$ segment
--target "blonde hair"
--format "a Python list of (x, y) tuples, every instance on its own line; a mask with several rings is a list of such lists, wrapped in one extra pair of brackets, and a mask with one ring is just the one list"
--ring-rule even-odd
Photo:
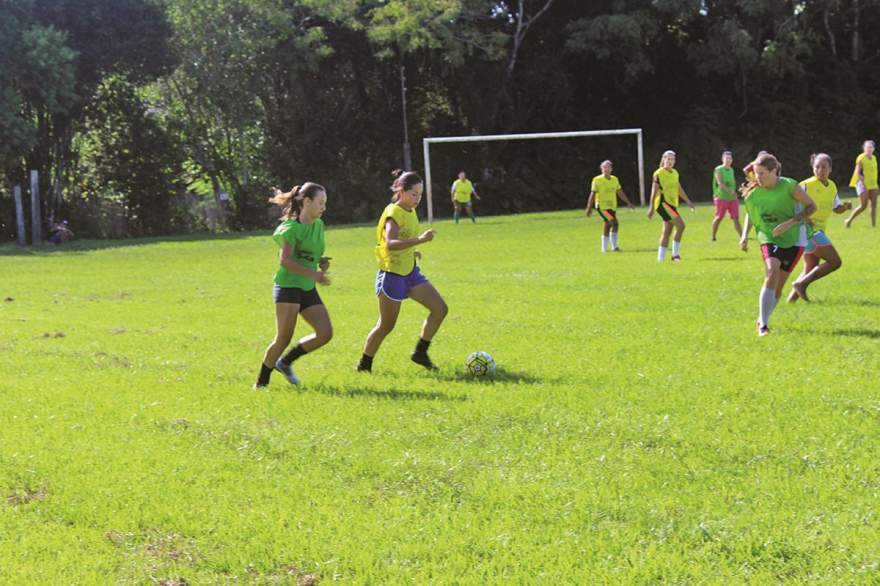
[[(781, 172), (781, 164), (774, 155), (765, 152), (757, 157), (754, 162), (755, 167), (760, 166), (770, 171)], [(742, 192), (743, 198), (745, 199), (749, 197), (759, 185), (756, 178), (743, 185)]]

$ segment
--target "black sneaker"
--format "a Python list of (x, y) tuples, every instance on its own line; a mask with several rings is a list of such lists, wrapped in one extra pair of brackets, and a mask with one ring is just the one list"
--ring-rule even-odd
[(371, 365), (367, 365), (363, 363), (359, 363), (356, 368), (356, 371), (359, 372), (371, 373), (372, 371)]
[(438, 370), (437, 366), (433, 364), (426, 352), (413, 352), (411, 356), (411, 360), (429, 370)]

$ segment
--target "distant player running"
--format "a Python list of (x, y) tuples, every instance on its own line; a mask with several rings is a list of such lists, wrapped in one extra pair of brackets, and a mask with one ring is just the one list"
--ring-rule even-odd
[(601, 251), (606, 253), (610, 241), (612, 251), (619, 252), (618, 241), (619, 223), (617, 218), (618, 196), (633, 210), (633, 205), (625, 194), (617, 177), (612, 174), (613, 164), (609, 159), (600, 164), (601, 174), (593, 178), (586, 208), (586, 217), (591, 217), (594, 207), (603, 221), (603, 234), (601, 238)]
[(420, 229), (416, 209), (422, 197), (423, 181), (417, 173), (395, 171), (396, 179), (391, 188), (393, 192), (392, 203), (385, 207), (377, 225), (375, 252), (379, 267), (376, 279), (375, 292), (378, 299), (379, 319), (375, 327), (369, 332), (357, 370), (363, 372), (371, 372), (374, 358), (386, 336), (394, 330), (400, 311), (402, 302), (409, 297), (429, 310), (429, 314), (422, 327), (421, 336), (411, 357), (412, 361), (430, 370), (437, 369), (428, 356), (428, 350), (434, 336), (448, 313), (448, 307), (441, 296), (420, 270), (416, 262), (422, 256), (414, 247), (433, 240), (435, 232), (430, 229), (419, 234)]
[(647, 215), (650, 220), (655, 212), (663, 219), (663, 225), (658, 252), (658, 261), (665, 261), (670, 236), (674, 226), (673, 253), (672, 260), (676, 262), (681, 261), (680, 246), (685, 224), (678, 210), (679, 198), (683, 198), (688, 204), (692, 211), (696, 211), (694, 205), (688, 197), (679, 180), (679, 173), (674, 168), (676, 161), (676, 152), (669, 150), (662, 155), (660, 166), (654, 173), (651, 195), (650, 208)]
[(466, 178), (466, 171), (459, 171), (458, 178), (453, 183), (451, 189), (451, 196), (454, 209), (454, 222), (458, 224), (461, 211), (463, 208), (474, 224), (476, 222), (471, 199), (472, 196), (479, 200), (480, 199), (471, 181)]
[(717, 241), (717, 232), (721, 222), (726, 214), (730, 216), (737, 234), (741, 236), (742, 230), (739, 220), (739, 203), (737, 199), (736, 184), (733, 166), (733, 153), (728, 150), (722, 153), (722, 164), (714, 168), (712, 185), (715, 210), (715, 216), (712, 223), (712, 241)]
[[(758, 336), (765, 336), (770, 333), (769, 318), (775, 308), (785, 283), (803, 253), (806, 237), (804, 222), (816, 209), (814, 202), (793, 179), (778, 176), (780, 164), (773, 155), (765, 154), (758, 157), (754, 164), (755, 180), (744, 189), (745, 206), (747, 210), (740, 245), (743, 251), (747, 251), (750, 223), (754, 223), (765, 266), (765, 278), (759, 297)], [(803, 207), (799, 212), (798, 203)]]
[(870, 206), (871, 222), (872, 226), (876, 227), (876, 211), (878, 192), (878, 165), (875, 153), (875, 143), (871, 140), (866, 140), (863, 145), (863, 152), (857, 158), (853, 174), (850, 183), (850, 187), (855, 187), (860, 200), (859, 204), (845, 221), (845, 225), (848, 229), (855, 218)]
[[(312, 352), (329, 342), (332, 336), (332, 328), (329, 315), (314, 284), (328, 285), (329, 259), (322, 256), (325, 249), (324, 226), (321, 217), (326, 208), (326, 190), (320, 185), (308, 182), (285, 193), (278, 191), (269, 201), (283, 207), (283, 221), (274, 232), (273, 238), (280, 248), (279, 267), (275, 276), (274, 296), (276, 312), (276, 336), (265, 352), (255, 390), (268, 386), (273, 367), (282, 373), (291, 384), (298, 385), (300, 381), (292, 367), (293, 362), (307, 353)], [(291, 351), (282, 357), (293, 336), (299, 314), (313, 328), (314, 333), (303, 337)]]
[(843, 203), (839, 196), (836, 184), (830, 177), (832, 166), (831, 158), (827, 153), (813, 155), (811, 162), (815, 175), (799, 184), (816, 205), (816, 210), (811, 216), (807, 225), (808, 230), (803, 272), (793, 284), (787, 301), (794, 302), (800, 298), (809, 301), (806, 291), (810, 284), (839, 269), (842, 264), (841, 258), (826, 233), (827, 219), (834, 213), (841, 214), (853, 207), (850, 202)]

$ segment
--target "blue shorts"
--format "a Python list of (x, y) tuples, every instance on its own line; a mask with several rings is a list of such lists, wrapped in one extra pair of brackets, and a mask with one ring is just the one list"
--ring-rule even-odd
[(419, 267), (415, 266), (411, 272), (406, 276), (402, 276), (395, 273), (379, 270), (376, 277), (375, 286), (375, 291), (377, 296), (382, 293), (391, 300), (398, 301), (402, 301), (407, 298), (410, 290), (419, 285), (430, 282), (427, 278), (421, 274)]
[(822, 247), (832, 246), (832, 242), (822, 230), (819, 230), (814, 232), (813, 236), (808, 241), (806, 246), (805, 253), (810, 254), (816, 252), (817, 248)]

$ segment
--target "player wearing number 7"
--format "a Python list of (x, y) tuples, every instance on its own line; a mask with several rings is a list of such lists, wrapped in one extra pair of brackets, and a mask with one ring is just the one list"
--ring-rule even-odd
[(635, 208), (624, 192), (617, 177), (612, 174), (613, 165), (609, 159), (600, 164), (601, 174), (593, 178), (586, 209), (586, 217), (591, 217), (594, 207), (604, 222), (601, 243), (601, 249), (603, 253), (607, 251), (609, 242), (613, 251), (619, 251), (618, 240), (619, 223), (617, 218), (618, 196), (632, 209)]
[(758, 336), (769, 335), (769, 318), (776, 306), (786, 281), (803, 253), (806, 242), (806, 230), (804, 221), (817, 210), (815, 203), (793, 179), (779, 176), (780, 163), (772, 154), (764, 154), (757, 158), (754, 165), (755, 182), (745, 189), (744, 197), (747, 214), (745, 218), (740, 245), (743, 251), (747, 251), (750, 223), (754, 223), (765, 266), (765, 276), (759, 297)]

